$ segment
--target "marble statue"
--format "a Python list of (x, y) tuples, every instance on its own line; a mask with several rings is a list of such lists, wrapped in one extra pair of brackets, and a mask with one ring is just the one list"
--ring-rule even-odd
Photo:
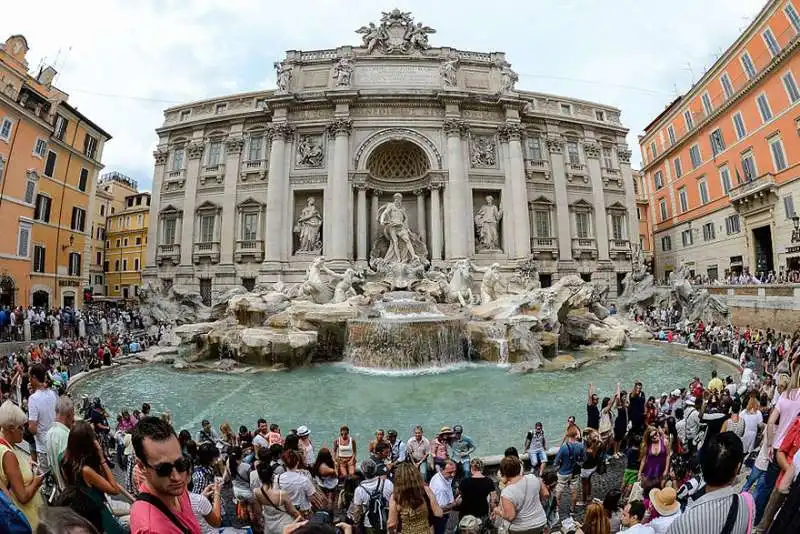
[(508, 282), (503, 275), (499, 272), (500, 263), (493, 263), (490, 267), (485, 270), (480, 289), (481, 299), (481, 303), (484, 304), (496, 300), (500, 296), (507, 293)]
[(503, 64), (501, 72), (501, 87), (500, 92), (505, 93), (514, 90), (514, 87), (519, 78), (518, 74), (513, 70), (512, 70), (508, 64)]
[(500, 250), (500, 245), (499, 224), (503, 214), (501, 208), (494, 203), (494, 199), (490, 194), (485, 197), (485, 203), (477, 212), (474, 217), (475, 228), (479, 243), (479, 250)]
[(324, 279), (323, 274), (337, 279), (339, 275), (326, 266), (324, 257), (319, 256), (310, 263), (306, 273), (305, 281), (301, 283), (299, 290), (300, 295), (313, 301), (318, 304), (324, 304), (330, 302), (333, 295), (333, 292), (329, 282)]
[(456, 261), (452, 268), (451, 275), (448, 285), (448, 301), (453, 301), (457, 300), (463, 306), (471, 305), (474, 300), (474, 296), (472, 291), (473, 279), (472, 272), (474, 267), (468, 258)]
[(345, 87), (350, 86), (351, 77), (354, 67), (352, 61), (348, 58), (340, 58), (334, 66), (332, 72), (332, 76), (335, 81), (335, 85), (339, 87)]
[(494, 143), (490, 137), (484, 136), (478, 136), (473, 141), (471, 149), (471, 161), (473, 167), (495, 167), (496, 163), (496, 148)]
[(342, 276), (341, 274), (335, 288), (332, 303), (342, 303), (347, 301), (348, 299), (357, 295), (357, 293), (353, 286), (358, 276), (356, 272), (351, 268), (347, 268)]
[(414, 25), (412, 21), (411, 23), (409, 23), (404, 37), (411, 47), (423, 50), (430, 48), (428, 41), (428, 34), (437, 32), (432, 28), (425, 26), (421, 23)]
[(367, 49), (367, 53), (371, 54), (376, 47), (385, 43), (388, 37), (384, 25), (376, 26), (374, 23), (370, 22), (368, 26), (364, 26), (355, 31), (357, 33), (362, 34), (362, 41), (363, 47)]
[(297, 148), (297, 163), (299, 167), (318, 168), (322, 167), (324, 153), (322, 145), (313, 136), (302, 136), (299, 141)]
[(276, 71), (277, 79), (277, 88), (278, 92), (283, 93), (289, 92), (292, 75), (292, 67), (284, 62), (275, 62), (274, 67)]
[(434, 29), (421, 23), (415, 23), (413, 18), (409, 12), (401, 12), (398, 8), (388, 12), (383, 12), (379, 25), (371, 23), (356, 30), (357, 33), (362, 35), (362, 46), (367, 49), (367, 55), (379, 48), (383, 52), (387, 54), (401, 53), (406, 54), (416, 51), (422, 51), (431, 48), (428, 39), (429, 34), (435, 33)]
[(322, 225), (322, 217), (316, 206), (314, 197), (309, 197), (295, 225), (294, 232), (299, 234), (299, 247), (297, 251), (298, 254), (314, 254), (319, 253), (322, 247), (322, 242), (320, 238), (320, 233)]
[(456, 74), (459, 60), (457, 56), (451, 56), (440, 65), (440, 72), (445, 87), (452, 88), (457, 86), (457, 79)]
[(393, 197), (393, 201), (388, 203), (379, 213), (378, 221), (383, 227), (384, 233), (389, 240), (389, 247), (383, 259), (386, 262), (397, 262), (406, 263), (418, 258), (413, 246), (411, 238), (407, 212), (402, 205), (402, 194), (396, 193)]

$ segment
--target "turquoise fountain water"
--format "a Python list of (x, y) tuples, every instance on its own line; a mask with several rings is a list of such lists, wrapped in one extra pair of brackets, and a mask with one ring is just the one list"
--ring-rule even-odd
[[(415, 424), (422, 424), (429, 436), (444, 425), (461, 424), (476, 442), (480, 454), (497, 454), (509, 446), (522, 447), (525, 433), (537, 421), (542, 421), (550, 444), (560, 441), (568, 415), (575, 415), (580, 424), (586, 423), (585, 402), (588, 382), (594, 382), (601, 396), (611, 396), (618, 380), (627, 391), (637, 378), (644, 383), (646, 394), (655, 396), (687, 384), (694, 375), (708, 379), (712, 369), (721, 365), (709, 359), (687, 355), (676, 347), (639, 345), (606, 361), (576, 371), (511, 374), (503, 368), (486, 364), (463, 364), (438, 373), (387, 372), (366, 374), (343, 364), (327, 365), (287, 372), (268, 372), (252, 375), (241, 375), (179, 371), (163, 366), (121, 368), (87, 378), (74, 388), (73, 396), (99, 396), (113, 414), (124, 408), (133, 409), (148, 401), (156, 414), (170, 410), (176, 427), (190, 429), (194, 435), (203, 419), (210, 419), (215, 426), (227, 420), (237, 429), (242, 423), (252, 430), (259, 416), (278, 423), (284, 433), (301, 425), (308, 425), (316, 446), (330, 446), (341, 424), (348, 424), (363, 451), (376, 428), (395, 428), (401, 437), (408, 438)], [(731, 370), (719, 369), (723, 376)]]

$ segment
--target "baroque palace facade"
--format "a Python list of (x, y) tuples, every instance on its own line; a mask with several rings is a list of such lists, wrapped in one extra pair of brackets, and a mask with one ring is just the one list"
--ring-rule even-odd
[(442, 268), (448, 260), (469, 257), (478, 265), (500, 264), (506, 270), (531, 257), (537, 260), (543, 286), (570, 272), (608, 283), (613, 297), (630, 264), (639, 233), (629, 151), (619, 110), (605, 105), (516, 89), (517, 76), (503, 54), (430, 47), (431, 28), (415, 22), (410, 14), (395, 10), (359, 30), (363, 44), (316, 51), (291, 51), (276, 65), (277, 89), (226, 96), (169, 108), (158, 132), (145, 279), (198, 290), (208, 301), (212, 291), (269, 282), (302, 280), (310, 260), (321, 255), (334, 270), (349, 265), (366, 268), (374, 258), (382, 208), (392, 201), (403, 206), (408, 226), (428, 251), (423, 263)]

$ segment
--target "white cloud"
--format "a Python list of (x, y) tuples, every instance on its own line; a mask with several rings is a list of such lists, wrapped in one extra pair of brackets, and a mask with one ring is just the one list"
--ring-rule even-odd
[[(157, 139), (153, 130), (162, 124), (164, 107), (191, 100), (273, 86), (272, 62), (282, 57), (286, 49), (332, 48), (342, 44), (359, 44), (355, 29), (395, 6), (376, 2), (320, 0), (297, 3), (262, 2), (257, 0), (127, 1), (119, 0), (71, 2), (44, 0), (37, 3), (37, 16), (32, 16), (29, 6), (17, 3), (4, 7), (0, 34), (23, 33), (29, 41), (32, 71), (44, 56), (51, 63), (61, 49), (57, 85), (70, 94), (70, 102), (115, 137), (107, 146), (103, 160), (108, 169), (119, 169), (149, 187), (152, 170), (152, 151)], [(692, 81), (690, 66), (696, 79), (733, 40), (763, 5), (762, 0), (676, 0), (672, 2), (625, 0), (606, 2), (583, 0), (494, 1), (490, 5), (476, 0), (431, 2), (400, 0), (396, 5), (437, 30), (431, 44), (483, 51), (503, 50), (520, 75), (520, 88), (584, 98), (614, 105), (623, 109), (623, 121), (631, 130), (628, 140), (638, 162), (636, 134)]]

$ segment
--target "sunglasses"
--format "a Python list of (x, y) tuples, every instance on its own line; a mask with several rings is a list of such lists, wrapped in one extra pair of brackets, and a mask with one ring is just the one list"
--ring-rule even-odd
[(180, 473), (185, 473), (191, 468), (191, 461), (185, 457), (182, 457), (171, 463), (167, 462), (162, 463), (152, 466), (146, 463), (144, 464), (148, 467), (154, 470), (157, 476), (165, 478), (172, 474), (173, 469)]

